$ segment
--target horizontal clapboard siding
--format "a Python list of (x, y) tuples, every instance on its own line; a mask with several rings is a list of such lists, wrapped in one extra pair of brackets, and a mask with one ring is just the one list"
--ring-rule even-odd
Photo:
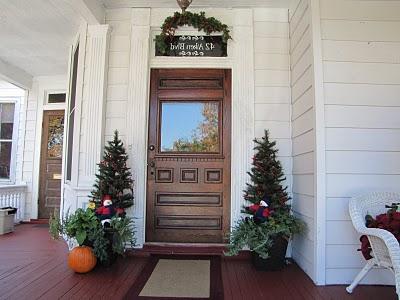
[(368, 106), (400, 106), (399, 96), (400, 94), (400, 85), (370, 84), (363, 83), (361, 84), (333, 83), (324, 83), (325, 99), (325, 104), (332, 105), (345, 105)]
[(346, 62), (357, 62), (399, 64), (400, 62), (400, 43), (384, 42), (354, 41), (346, 41), (324, 40), (322, 44), (323, 50), (323, 59), (327, 61)]
[(126, 122), (126, 117), (128, 94), (129, 66), (131, 23), (131, 9), (108, 9), (106, 12), (106, 21), (111, 27), (111, 32), (108, 62), (108, 78), (107, 83), (106, 106), (105, 135), (105, 140), (111, 140), (114, 130), (118, 130), (123, 142), (127, 133)]
[(290, 81), (289, 34), (288, 11), (285, 9), (276, 9), (262, 8), (253, 10), (254, 20), (253, 24), (254, 28), (255, 90), (255, 134), (258, 138), (264, 136), (264, 130), (269, 130), (271, 138), (277, 141), (278, 155), (284, 169), (286, 180), (285, 184), (289, 187), (290, 192), (292, 188), (292, 150), (290, 120)]
[[(322, 38), (325, 40), (357, 41), (365, 41), (388, 42), (400, 42), (400, 32), (398, 29), (400, 25), (400, 21), (393, 22), (389, 21), (366, 21), (344, 20), (321, 20), (322, 30)], [(362, 1), (359, 1), (360, 5), (360, 10), (363, 4)]]
[(314, 102), (313, 76), (312, 69), (313, 59), (311, 35), (311, 16), (309, 0), (301, 0), (293, 7), (294, 11), (291, 15), (289, 30), (290, 34), (290, 59), (291, 63), (290, 67), (291, 71), (292, 112), (291, 116), (292, 128), (293, 158), (293, 208), (294, 214), (303, 220), (307, 225), (307, 232), (295, 238), (293, 242), (293, 256), (296, 261), (307, 274), (313, 279), (315, 274), (314, 249), (315, 245), (314, 240), (314, 208), (315, 204), (314, 189), (314, 161), (315, 157)]
[[(326, 282), (329, 284), (350, 283), (366, 262), (356, 250), (359, 246), (359, 235), (353, 228), (348, 211), (348, 202), (352, 196), (374, 190), (398, 190), (400, 175), (400, 122), (398, 117), (400, 112), (400, 3), (395, 1), (341, 1), (320, 0), (324, 77), (325, 113), (326, 130), (327, 240)], [(367, 276), (364, 283), (393, 283), (392, 275), (380, 270), (376, 270)]]

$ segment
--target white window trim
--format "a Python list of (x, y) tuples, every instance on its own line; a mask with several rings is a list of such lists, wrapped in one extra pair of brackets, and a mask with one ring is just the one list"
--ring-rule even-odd
[(18, 151), (18, 139), (19, 127), (20, 107), (21, 97), (19, 96), (17, 97), (0, 97), (0, 104), (5, 103), (12, 103), (16, 106), (14, 108), (13, 133), (11, 143), (12, 141), (10, 168), (10, 179), (0, 178), (0, 185), (13, 185), (16, 181), (16, 159)]
[[(69, 56), (68, 79), (68, 88), (66, 98), (66, 110), (64, 127), (65, 143), (63, 159), (63, 172), (64, 184), (77, 189), (78, 184), (79, 164), (79, 149), (81, 126), (81, 110), (83, 94), (83, 85), (84, 69), (86, 57), (86, 47), (87, 23), (82, 23), (77, 34), (76, 35), (71, 46)], [(72, 75), (75, 51), (79, 47), (78, 57), (77, 76), (75, 99), (75, 105), (73, 111), (75, 113), (74, 124), (69, 124), (69, 119), (71, 111), (70, 110), (71, 101)], [(74, 130), (72, 138), (73, 143), (75, 142), (77, 146), (73, 146), (71, 157), (68, 157), (68, 131), (70, 126), (74, 126)], [(71, 161), (71, 178), (67, 180), (67, 165), (70, 159)], [(64, 205), (64, 199), (62, 195), (62, 200), (61, 204)], [(62, 207), (61, 212), (64, 211)]]
[[(45, 97), (44, 101), (43, 110), (65, 110), (65, 107), (66, 109), (68, 99), (67, 98), (67, 93), (66, 89), (51, 89), (45, 91)], [(66, 99), (64, 103), (48, 103), (49, 95), (51, 94), (66, 94)]]

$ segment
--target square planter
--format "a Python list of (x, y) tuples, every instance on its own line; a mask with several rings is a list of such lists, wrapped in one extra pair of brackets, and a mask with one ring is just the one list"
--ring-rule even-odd
[(269, 253), (270, 256), (266, 259), (261, 258), (255, 251), (251, 252), (252, 256), (252, 262), (257, 271), (277, 271), (281, 270), (285, 267), (286, 263), (286, 253), (288, 242), (285, 238), (281, 237), (276, 237), (274, 240), (273, 245), (270, 250)]
[(12, 232), (14, 231), (14, 218), (16, 210), (17, 209), (11, 208), (1, 208), (0, 211), (0, 235)]

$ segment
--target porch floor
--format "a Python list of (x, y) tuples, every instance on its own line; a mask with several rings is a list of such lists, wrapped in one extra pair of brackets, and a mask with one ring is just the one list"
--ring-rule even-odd
[[(48, 234), (48, 227), (44, 224), (24, 224), (16, 227), (15, 233), (0, 236), (0, 299), (88, 299), (92, 298), (111, 299), (123, 299), (129, 289), (139, 277), (149, 258), (136, 256), (118, 260), (110, 269), (98, 267), (91, 273), (84, 275), (76, 274), (69, 269), (66, 262), (67, 247), (65, 243), (60, 241), (53, 241)], [(374, 286), (359, 286), (350, 297), (346, 292), (344, 286), (336, 286), (316, 287), (303, 271), (296, 265), (291, 265), (280, 272), (258, 272), (253, 269), (249, 261), (243, 260), (223, 259), (221, 264), (223, 287), (225, 299), (371, 299), (397, 299), (394, 287)]]

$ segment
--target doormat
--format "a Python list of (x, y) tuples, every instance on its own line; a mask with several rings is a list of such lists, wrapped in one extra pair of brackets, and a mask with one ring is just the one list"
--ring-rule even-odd
[(128, 292), (125, 299), (159, 299), (163, 300), (172, 299), (223, 299), (223, 292), (220, 257), (216, 256), (186, 256), (164, 255), (156, 255), (151, 257), (150, 261), (145, 267), (140, 276)]

